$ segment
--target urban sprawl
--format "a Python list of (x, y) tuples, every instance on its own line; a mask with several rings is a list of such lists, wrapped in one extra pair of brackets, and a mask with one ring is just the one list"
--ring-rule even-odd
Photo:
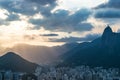
[(79, 66), (77, 67), (72, 68), (68, 67), (58, 67), (60, 68), (51, 67), (47, 68), (49, 67), (44, 68), (40, 67), (37, 67), (34, 73), (29, 73), (17, 72), (13, 72), (10, 70), (7, 71), (3, 70), (0, 71), (0, 80), (120, 80), (120, 73), (119, 69), (115, 68), (103, 69), (105, 68), (99, 67), (91, 68), (88, 66)]

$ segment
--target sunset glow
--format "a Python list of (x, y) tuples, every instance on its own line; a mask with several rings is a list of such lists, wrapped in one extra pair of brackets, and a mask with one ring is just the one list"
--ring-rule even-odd
[[(94, 8), (102, 4), (106, 4), (110, 1), (106, 0), (83, 0), (85, 1), (77, 0), (56, 0), (51, 3), (46, 4), (46, 2), (40, 2), (39, 4), (35, 2), (31, 3), (33, 2), (28, 1), (28, 2), (23, 0), (21, 1), (17, 0), (3, 1), (4, 0), (0, 1), (0, 42), (1, 46), (7, 47), (11, 47), (17, 44), (25, 44), (36, 45), (53, 46), (60, 45), (67, 42), (68, 41), (60, 41), (57, 39), (63, 39), (71, 37), (75, 37), (80, 38), (87, 36), (88, 34), (92, 35), (94, 34), (101, 35), (100, 33), (102, 32), (104, 28), (107, 24), (111, 24), (110, 17), (108, 20), (106, 17), (106, 21), (102, 20), (102, 18), (96, 18), (95, 16), (99, 10), (100, 9), (94, 10)], [(120, 28), (116, 25), (118, 25), (120, 24), (115, 22), (117, 21), (118, 23), (119, 19), (115, 19), (115, 20), (116, 21), (111, 23), (115, 23), (110, 26), (116, 26), (111, 28), (115, 31), (117, 32)], [(66, 19), (62, 19), (63, 16)], [(29, 5), (30, 3), (31, 5), (31, 6)], [(76, 17), (77, 15), (78, 17), (78, 18)]]

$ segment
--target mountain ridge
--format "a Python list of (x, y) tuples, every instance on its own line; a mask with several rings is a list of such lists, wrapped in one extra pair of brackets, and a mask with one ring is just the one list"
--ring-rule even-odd
[(23, 57), (23, 58), (28, 60), (32, 62), (34, 62), (40, 65), (49, 65), (57, 63), (56, 62), (56, 60), (58, 60), (60, 55), (61, 55), (75, 47), (79, 45), (79, 43), (75, 43), (77, 42), (73, 43), (67, 43), (61, 46), (55, 46), (51, 47), (43, 46), (30, 45), (26, 44), (18, 44), (14, 46), (11, 48), (6, 48), (5, 52), (1, 52), (1, 53), (5, 53), (7, 51), (11, 51), (15, 52), (20, 53), (19, 55)]
[[(63, 54), (62, 57), (63, 61), (64, 62), (60, 63), (60, 65), (73, 66), (86, 65), (96, 67), (96, 66), (111, 67), (119, 67), (120, 69), (120, 33), (114, 33), (110, 27), (111, 26), (107, 26), (103, 32), (103, 35), (100, 37), (84, 45), (83, 43), (76, 47), (78, 48), (74, 49), (73, 49), (67, 52), (65, 56)], [(84, 48), (82, 47), (85, 46)], [(66, 56), (68, 57), (65, 57)]]
[(26, 72), (31, 73), (35, 71), (33, 70), (35, 70), (37, 66), (40, 66), (36, 64), (28, 61), (24, 59), (20, 56), (17, 54), (13, 52), (7, 52), (6, 54), (0, 57), (0, 69), (3, 70), (1, 69), (6, 70), (11, 70), (15, 72)]

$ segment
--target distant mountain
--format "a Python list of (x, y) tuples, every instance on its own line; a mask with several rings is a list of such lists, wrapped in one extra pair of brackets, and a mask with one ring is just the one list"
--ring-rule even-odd
[(59, 61), (59, 56), (60, 56), (67, 52), (75, 47), (79, 45), (79, 43), (67, 43), (61, 46), (55, 46), (51, 47), (43, 46), (39, 46), (24, 44), (18, 44), (12, 47), (13, 48), (7, 48), (5, 51), (4, 49), (5, 52), (1, 52), (1, 53), (5, 53), (6, 52), (7, 51), (11, 51), (19, 53), (19, 55), (28, 60), (36, 63), (41, 65), (44, 64), (50, 64), (48, 65), (53, 64), (54, 64)]
[(8, 52), (8, 53), (0, 57), (0, 69), (3, 70), (11, 70), (17, 72), (30, 72), (28, 73), (34, 72), (34, 71), (38, 65), (34, 63), (32, 63), (24, 59), (15, 53), (11, 52)]
[(61, 57), (63, 61), (64, 62), (60, 63), (60, 65), (73, 66), (83, 65), (87, 65), (95, 67), (96, 66), (111, 67), (119, 67), (120, 69), (120, 33), (114, 33), (110, 27), (111, 26), (107, 26), (104, 31), (102, 36), (96, 39), (91, 42), (85, 42), (78, 45), (78, 46), (71, 50), (67, 52), (63, 55)]

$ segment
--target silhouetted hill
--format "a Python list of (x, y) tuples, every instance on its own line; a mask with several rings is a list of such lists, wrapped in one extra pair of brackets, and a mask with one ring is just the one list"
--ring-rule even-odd
[[(67, 52), (80, 44), (76, 43), (68, 43), (66, 44), (65, 44), (61, 46), (55, 46), (51, 47), (43, 46), (30, 45), (26, 44), (18, 44), (12, 47), (13, 48), (8, 48), (4, 51), (6, 52), (7, 51), (11, 51), (16, 52), (21, 54), (19, 55), (26, 59), (30, 61), (34, 62), (41, 65), (44, 64), (49, 64), (50, 65), (55, 63), (58, 62), (59, 58), (59, 56)], [(3, 53), (5, 52), (0, 52)]]
[(34, 63), (32, 63), (24, 59), (18, 55), (12, 52), (9, 52), (4, 55), (0, 57), (0, 69), (7, 70), (11, 70), (17, 72), (30, 72), (28, 73), (34, 72), (34, 71), (38, 65)]
[(112, 29), (108, 26), (107, 26), (104, 31), (102, 36), (96, 39), (91, 42), (87, 42), (79, 44), (78, 46), (71, 50), (66, 53), (64, 54), (66, 55), (62, 55), (63, 62), (59, 65), (74, 66), (83, 65), (87, 65), (95, 67), (96, 66), (111, 67), (119, 67), (120, 69), (120, 33), (116, 33), (112, 32)]

